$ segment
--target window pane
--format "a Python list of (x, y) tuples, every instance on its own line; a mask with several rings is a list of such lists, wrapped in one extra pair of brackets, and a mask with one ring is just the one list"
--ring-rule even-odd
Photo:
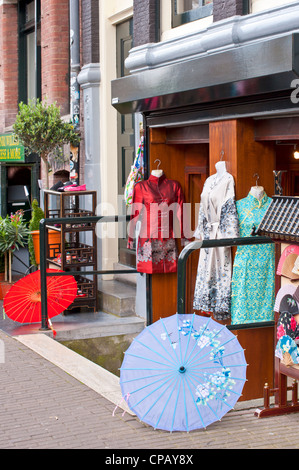
[(191, 10), (198, 7), (199, 5), (199, 0), (177, 0), (176, 5), (177, 6), (176, 11), (177, 14), (183, 13), (183, 12)]
[(176, 0), (175, 3), (175, 13), (178, 14), (197, 9), (199, 7), (201, 7), (213, 2), (213, 0)]
[(29, 21), (34, 20), (35, 16), (35, 3), (33, 0), (32, 2), (26, 5), (26, 23), (31, 22)]
[(27, 43), (27, 98), (28, 100), (36, 97), (36, 84), (35, 61), (35, 34), (34, 32), (32, 33), (27, 35), (27, 39), (26, 37)]

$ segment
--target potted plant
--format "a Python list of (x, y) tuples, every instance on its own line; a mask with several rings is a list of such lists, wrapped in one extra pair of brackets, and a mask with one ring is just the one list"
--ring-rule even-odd
[[(8, 215), (4, 218), (0, 217), (0, 252), (4, 258), (4, 274), (5, 272), (4, 282), (10, 287), (12, 283), (12, 259), (14, 251), (18, 250), (26, 245), (29, 233), (29, 230), (23, 218), (23, 211), (20, 210), (10, 216)], [(2, 285), (2, 292), (3, 290), (3, 283)]]
[[(44, 211), (40, 208), (36, 199), (32, 200), (32, 216), (29, 225), (28, 248), (30, 257), (30, 261), (31, 265), (37, 266), (40, 262), (40, 247), (39, 228), (40, 222), (44, 217)], [(53, 230), (48, 230), (48, 245), (60, 243), (60, 232)]]
[(59, 150), (63, 144), (70, 144), (74, 146), (79, 146), (80, 139), (79, 135), (74, 129), (72, 123), (63, 121), (60, 115), (60, 107), (55, 103), (48, 105), (45, 99), (44, 103), (38, 99), (31, 99), (28, 104), (19, 103), (19, 110), (12, 128), (15, 134), (23, 144), (25, 148), (27, 148), (32, 152), (39, 154), (46, 167), (46, 186), (49, 187), (49, 156)]

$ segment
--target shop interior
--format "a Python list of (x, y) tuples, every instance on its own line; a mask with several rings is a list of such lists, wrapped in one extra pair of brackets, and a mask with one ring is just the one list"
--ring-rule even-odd
[[(192, 211), (192, 231), (196, 228), (199, 202), (204, 183), (207, 177), (215, 172), (215, 163), (222, 159), (226, 162), (227, 171), (234, 176), (236, 200), (247, 197), (251, 187), (258, 184), (263, 186), (268, 196), (274, 195), (279, 190), (275, 186), (275, 173), (282, 190), (282, 195), (299, 196), (299, 161), (294, 157), (294, 153), (299, 146), (299, 136), (294, 131), (292, 119), (286, 119), (285, 125), (277, 120), (256, 120), (248, 118), (214, 122), (207, 124), (184, 125), (173, 127), (148, 127), (149, 171), (157, 167), (157, 159), (161, 162), (159, 168), (163, 170), (167, 178), (179, 181), (183, 189), (186, 201), (191, 203)], [(273, 383), (274, 357), (275, 340), (273, 326), (262, 328), (247, 328), (241, 327), (234, 331), (245, 350), (246, 348), (249, 363), (248, 376), (250, 387), (244, 388), (243, 400), (260, 397), (265, 383)], [(176, 313), (176, 297), (177, 277), (175, 272), (166, 275), (162, 274), (153, 274), (151, 279), (152, 321)], [(187, 261), (186, 294), (187, 313), (193, 312), (193, 300), (199, 253), (194, 251)], [(281, 244), (275, 244), (275, 258), (277, 263), (281, 252)], [(280, 279), (276, 279), (276, 291), (278, 290)], [(207, 316), (207, 312), (196, 312)], [(229, 319), (222, 323), (230, 324)], [(235, 252), (233, 247), (233, 258)]]

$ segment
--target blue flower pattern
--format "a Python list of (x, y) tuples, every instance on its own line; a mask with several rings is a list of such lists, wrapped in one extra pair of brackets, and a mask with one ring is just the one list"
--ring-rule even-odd
[[(274, 316), (273, 309), (275, 297), (274, 285), (275, 277), (275, 261), (274, 244), (260, 244), (262, 245), (242, 246), (238, 247), (235, 258), (233, 268), (231, 299), (231, 324), (241, 324), (273, 320)], [(236, 202), (241, 237), (247, 237), (251, 235), (253, 226), (258, 227), (272, 200), (264, 193), (263, 198), (259, 201), (249, 193), (247, 197)]]
[(225, 402), (225, 398), (229, 396), (235, 382), (231, 377), (231, 372), (230, 368), (224, 366), (223, 357), (225, 350), (225, 346), (220, 346), (221, 344), (219, 330), (211, 330), (206, 326), (202, 326), (199, 330), (195, 330), (190, 320), (184, 320), (181, 326), (177, 327), (180, 333), (185, 336), (191, 334), (191, 336), (196, 342), (198, 347), (201, 349), (208, 346), (212, 348), (210, 354), (210, 359), (214, 364), (218, 364), (221, 366), (221, 370), (219, 370), (214, 373), (204, 373), (202, 382), (196, 386), (195, 393), (197, 397), (196, 401), (197, 405), (206, 405), (211, 400), (216, 399), (220, 400), (220, 403)]

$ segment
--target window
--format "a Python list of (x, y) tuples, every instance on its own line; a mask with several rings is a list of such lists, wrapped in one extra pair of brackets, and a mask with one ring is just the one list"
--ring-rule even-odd
[(186, 23), (202, 18), (206, 17), (211, 15), (213, 11), (213, 0), (172, 0), (172, 28), (180, 25)]
[(28, 102), (29, 99), (36, 98), (41, 98), (41, 57), (40, 34), (40, 0), (26, 0), (19, 3), (19, 101)]

